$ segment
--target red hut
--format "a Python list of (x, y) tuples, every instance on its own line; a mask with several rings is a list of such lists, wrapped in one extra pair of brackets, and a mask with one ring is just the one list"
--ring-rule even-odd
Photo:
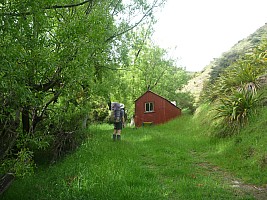
[(177, 107), (172, 103), (168, 100), (156, 94), (151, 91), (147, 91), (135, 101), (135, 124), (138, 128), (139, 127), (145, 124), (159, 124), (164, 123), (181, 115), (181, 109)]

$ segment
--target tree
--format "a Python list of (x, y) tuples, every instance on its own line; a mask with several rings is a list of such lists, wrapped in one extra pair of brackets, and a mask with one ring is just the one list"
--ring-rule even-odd
[(139, 75), (136, 87), (140, 86), (140, 91), (143, 93), (148, 90), (152, 90), (160, 94), (166, 98), (171, 99), (175, 99), (176, 93), (177, 90), (181, 89), (182, 85), (186, 83), (189, 77), (187, 76), (186, 71), (182, 68), (177, 67), (176, 63), (173, 59), (167, 58), (167, 51), (157, 46), (153, 45), (147, 45), (142, 48), (142, 52), (140, 52), (139, 56), (135, 63), (134, 62), (135, 74)]
[(52, 1), (48, 0), (37, 1), (21, 0), (12, 1), (7, 0), (0, 2), (0, 16), (1, 24), (0, 31), (1, 39), (0, 64), (1, 68), (0, 77), (0, 91), (2, 95), (0, 99), (1, 107), (0, 115), (1, 145), (1, 152), (0, 159), (4, 159), (11, 152), (16, 153), (26, 149), (25, 153), (30, 154), (33, 150), (32, 144), (38, 142), (37, 149), (51, 144), (50, 139), (54, 138), (53, 142), (62, 141), (61, 146), (67, 140), (74, 141), (84, 117), (89, 109), (94, 109), (95, 101), (103, 102), (108, 100), (114, 77), (123, 60), (124, 52), (120, 50), (124, 42), (131, 39), (126, 34), (153, 16), (152, 12), (155, 7), (162, 5), (163, 1), (156, 0), (149, 3), (145, 1), (134, 1), (108, 0), (104, 1), (94, 0), (75, 1), (65, 0)]
[[(167, 51), (155, 45), (153, 45), (149, 39), (152, 32), (150, 30), (152, 29), (146, 29), (147, 26), (142, 26), (138, 31), (134, 32), (134, 38), (137, 39), (132, 41), (131, 45), (133, 48), (129, 53), (128, 59), (129, 59), (127, 63), (128, 67), (124, 70), (120, 70), (120, 76), (121, 78), (118, 83), (119, 87), (117, 89), (118, 93), (111, 98), (125, 103), (130, 116), (134, 113), (134, 101), (141, 95), (148, 90), (152, 90), (168, 99), (175, 101), (179, 99), (177, 96), (177, 92), (187, 81), (189, 77), (184, 69), (176, 66), (176, 62), (174, 60), (167, 57)], [(126, 94), (128, 96), (122, 96)]]

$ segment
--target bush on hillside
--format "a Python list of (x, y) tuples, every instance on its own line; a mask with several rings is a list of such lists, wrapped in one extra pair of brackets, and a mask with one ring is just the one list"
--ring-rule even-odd
[(214, 119), (222, 119), (221, 124), (217, 126), (221, 128), (219, 136), (231, 135), (237, 132), (247, 123), (249, 119), (256, 111), (259, 105), (261, 105), (261, 97), (260, 93), (261, 85), (259, 81), (260, 76), (266, 73), (267, 63), (267, 42), (263, 42), (260, 46), (255, 48), (251, 53), (245, 55), (240, 59), (225, 70), (215, 82), (214, 84), (207, 84), (206, 90), (202, 97), (206, 98), (206, 100), (213, 102), (216, 106), (215, 111), (216, 109), (217, 113)]
[(217, 108), (216, 107), (217, 114), (215, 118), (222, 118), (223, 122), (226, 127), (230, 128), (228, 134), (230, 134), (237, 131), (242, 127), (247, 124), (248, 120), (249, 119), (251, 115), (255, 114), (257, 108), (260, 102), (260, 99), (258, 95), (254, 95), (251, 91), (245, 90), (241, 90), (243, 91), (237, 91), (233, 92), (230, 96), (222, 98), (219, 100), (220, 102)]

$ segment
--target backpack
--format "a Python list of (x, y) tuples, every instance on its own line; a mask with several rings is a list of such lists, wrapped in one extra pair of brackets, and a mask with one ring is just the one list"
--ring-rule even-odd
[(110, 120), (111, 123), (121, 122), (122, 120), (123, 115), (120, 105), (120, 103), (112, 103), (111, 109)]
[(114, 111), (114, 122), (121, 122), (121, 121), (122, 115), (121, 117), (122, 113), (121, 115), (121, 110), (119, 109), (115, 110)]

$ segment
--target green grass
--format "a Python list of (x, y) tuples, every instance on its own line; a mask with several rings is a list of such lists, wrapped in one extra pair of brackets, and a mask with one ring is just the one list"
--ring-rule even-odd
[(216, 140), (212, 145), (212, 151), (209, 155), (209, 159), (214, 163), (234, 173), (238, 177), (242, 178), (243, 182), (250, 183), (260, 185), (266, 185), (267, 181), (267, 137), (266, 133), (267, 119), (267, 109), (265, 108), (260, 110), (254, 118), (250, 120), (249, 124), (238, 134), (230, 138), (225, 138), (220, 140)]
[[(247, 182), (261, 184), (266, 184), (266, 161), (263, 153), (266, 149), (266, 138), (263, 127), (267, 122), (261, 121), (262, 127), (254, 126), (232, 139), (211, 140), (206, 134), (208, 127), (204, 126), (191, 116), (184, 116), (163, 125), (136, 129), (126, 128), (122, 130), (122, 141), (112, 142), (112, 126), (106, 125), (91, 126), (88, 132), (88, 140), (75, 152), (54, 165), (46, 168), (40, 166), (34, 175), (15, 181), (1, 198), (6, 199), (38, 200), (61, 199), (68, 200), (73, 199), (120, 200), (153, 200), (172, 199), (177, 200), (212, 199), (216, 200), (221, 199), (254, 199), (251, 195), (232, 187), (229, 180), (224, 177), (226, 173), (243, 179)], [(260, 113), (266, 118), (266, 112)], [(258, 133), (251, 135), (251, 130)]]

